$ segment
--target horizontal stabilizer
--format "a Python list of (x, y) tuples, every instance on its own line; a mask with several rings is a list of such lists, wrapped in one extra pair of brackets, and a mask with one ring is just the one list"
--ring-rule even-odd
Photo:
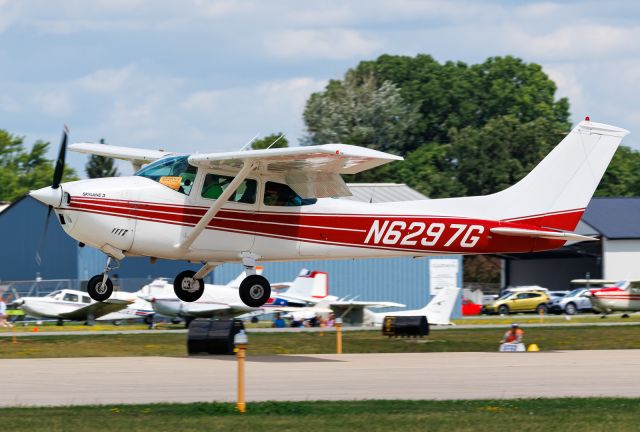
[(555, 240), (576, 241), (595, 241), (599, 240), (598, 238), (566, 232), (547, 231), (531, 229), (526, 229), (507, 227), (494, 227), (489, 230), (493, 233), (508, 236), (542, 238)]

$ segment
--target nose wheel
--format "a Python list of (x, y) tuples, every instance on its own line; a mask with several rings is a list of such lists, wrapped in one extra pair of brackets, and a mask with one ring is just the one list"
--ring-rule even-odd
[(271, 291), (270, 285), (267, 279), (260, 275), (254, 274), (246, 277), (241, 283), (239, 289), (239, 294), (242, 301), (249, 307), (260, 307), (266, 303), (270, 297)]
[(87, 292), (92, 299), (96, 301), (104, 301), (108, 299), (111, 295), (113, 291), (113, 282), (108, 278), (101, 274), (92, 277), (88, 282), (87, 287)]
[(196, 272), (190, 270), (186, 270), (178, 274), (174, 280), (174, 292), (179, 299), (186, 302), (193, 302), (199, 299), (202, 295), (204, 291), (204, 283), (202, 279), (195, 279)]

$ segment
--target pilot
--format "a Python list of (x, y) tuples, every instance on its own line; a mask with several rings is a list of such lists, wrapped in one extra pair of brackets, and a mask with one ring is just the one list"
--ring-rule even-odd
[(520, 326), (516, 323), (512, 323), (510, 328), (504, 335), (500, 343), (522, 343), (524, 331), (518, 327)]

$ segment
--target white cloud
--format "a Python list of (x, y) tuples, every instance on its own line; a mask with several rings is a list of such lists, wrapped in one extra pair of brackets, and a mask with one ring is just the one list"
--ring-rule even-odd
[(135, 67), (131, 65), (121, 68), (100, 69), (77, 80), (77, 84), (83, 89), (90, 92), (105, 93), (112, 93), (120, 90), (128, 83), (135, 71)]
[(31, 99), (33, 107), (37, 110), (47, 115), (58, 118), (64, 118), (70, 115), (73, 109), (72, 97), (68, 91), (64, 89), (45, 89), (36, 92)]
[(605, 58), (615, 57), (632, 52), (637, 53), (639, 48), (637, 42), (640, 38), (640, 27), (626, 27), (592, 24), (586, 25), (565, 26), (546, 34), (540, 35), (531, 34), (514, 28), (510, 39), (513, 46), (534, 56), (546, 59), (576, 60), (589, 59), (596, 57)]
[(355, 30), (327, 29), (321, 31), (315, 30), (285, 30), (276, 32), (267, 37), (265, 41), (265, 46), (270, 53), (278, 57), (308, 59), (346, 59), (356, 57), (367, 57), (382, 46), (377, 40), (369, 40)]

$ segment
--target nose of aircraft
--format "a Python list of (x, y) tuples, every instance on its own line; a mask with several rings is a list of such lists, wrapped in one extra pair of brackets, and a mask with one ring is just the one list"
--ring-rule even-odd
[(53, 188), (48, 186), (31, 192), (30, 191), (29, 195), (41, 202), (47, 205), (55, 208), (60, 207), (62, 202), (63, 192), (61, 187)]

